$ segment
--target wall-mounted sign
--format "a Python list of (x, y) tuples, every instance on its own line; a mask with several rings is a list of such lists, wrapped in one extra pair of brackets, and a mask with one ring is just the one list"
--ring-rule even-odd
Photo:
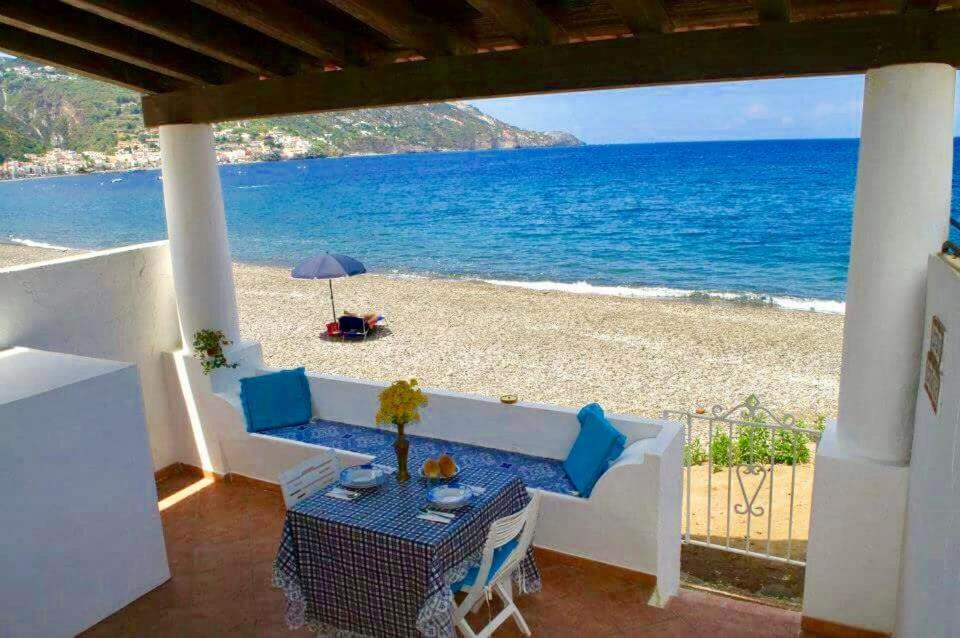
[(924, 388), (935, 414), (938, 409), (942, 368), (942, 357), (944, 348), (945, 328), (938, 316), (933, 316), (930, 331), (930, 345), (925, 359), (924, 374)]

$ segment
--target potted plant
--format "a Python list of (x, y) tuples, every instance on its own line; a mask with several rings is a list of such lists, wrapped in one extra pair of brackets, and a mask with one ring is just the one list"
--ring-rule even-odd
[(228, 340), (221, 330), (198, 330), (194, 335), (193, 348), (194, 356), (201, 360), (203, 374), (208, 375), (218, 368), (238, 368), (238, 363), (229, 363), (224, 355), (223, 348), (232, 344), (232, 341)]
[(397, 435), (394, 445), (398, 464), (397, 481), (405, 481), (409, 479), (407, 460), (409, 448), (409, 443), (405, 436), (405, 427), (410, 423), (420, 421), (419, 408), (428, 404), (428, 397), (419, 389), (417, 379), (398, 380), (381, 392), (379, 396), (379, 409), (376, 415), (376, 424), (394, 424), (397, 428)]

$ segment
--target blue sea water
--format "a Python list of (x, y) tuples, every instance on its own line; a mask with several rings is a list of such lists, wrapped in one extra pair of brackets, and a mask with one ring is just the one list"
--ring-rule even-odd
[[(372, 271), (476, 278), (537, 288), (645, 296), (675, 296), (710, 293), (723, 297), (772, 296), (780, 305), (836, 310), (844, 298), (857, 156), (857, 140), (813, 140), (625, 145), (324, 159), (221, 166), (233, 258), (239, 261), (287, 265), (325, 249), (359, 257)], [(105, 248), (166, 237), (158, 170), (0, 182), (0, 237), (84, 248)]]

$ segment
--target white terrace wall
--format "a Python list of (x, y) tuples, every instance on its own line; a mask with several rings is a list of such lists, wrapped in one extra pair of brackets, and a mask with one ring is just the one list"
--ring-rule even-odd
[(18, 346), (135, 363), (139, 369), (153, 462), (156, 470), (180, 460), (182, 445), (180, 439), (185, 434), (180, 415), (170, 412), (162, 353), (178, 349), (181, 343), (167, 242), (163, 241), (0, 269), (0, 350)]
[[(941, 361), (941, 380), (938, 409), (934, 411), (924, 388), (920, 388), (916, 406), (902, 572), (896, 636), (900, 638), (950, 638), (960, 635), (960, 337), (960, 260), (936, 255), (929, 259), (925, 326), (930, 326), (933, 315), (942, 319), (945, 326), (944, 346)], [(921, 351), (926, 353), (930, 347), (930, 333), (928, 328)]]

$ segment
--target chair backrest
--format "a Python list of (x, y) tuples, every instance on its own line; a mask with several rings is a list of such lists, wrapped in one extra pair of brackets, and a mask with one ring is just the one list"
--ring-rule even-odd
[[(533, 494), (529, 503), (519, 512), (494, 521), (491, 525), (483, 551), (480, 566), (472, 587), (457, 609), (458, 620), (463, 617), (482, 595), (488, 581), (493, 582), (514, 569), (525, 557), (532, 542), (539, 513), (541, 495), (538, 489)], [(491, 574), (494, 550), (519, 537), (518, 544), (505, 559), (496, 572)]]
[(341, 332), (366, 332), (366, 324), (363, 318), (355, 316), (346, 315), (339, 318), (338, 323)]
[(336, 481), (340, 473), (340, 462), (334, 450), (325, 450), (315, 457), (284, 472), (280, 476), (280, 482), (285, 504), (288, 509), (297, 503)]
[(493, 550), (501, 547), (519, 536), (519, 541), (517, 546), (502, 564), (497, 573), (491, 576), (495, 580), (502, 574), (509, 572), (525, 557), (532, 541), (539, 512), (541, 494), (538, 489), (532, 496), (530, 501), (524, 509), (512, 515), (494, 521), (491, 525), (484, 553), (484, 559), (489, 546), (492, 561)]

